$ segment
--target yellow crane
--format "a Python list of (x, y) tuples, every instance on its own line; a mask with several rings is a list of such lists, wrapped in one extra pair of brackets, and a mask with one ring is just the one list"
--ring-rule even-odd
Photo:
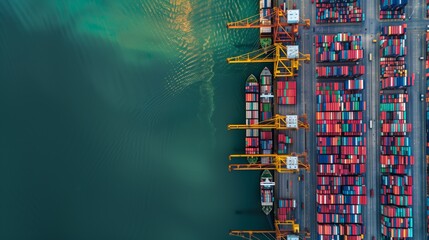
[(310, 28), (310, 19), (305, 19), (299, 18), (299, 21), (295, 23), (289, 23), (287, 18), (287, 14), (282, 8), (274, 7), (271, 14), (266, 17), (266, 19), (270, 19), (273, 21), (267, 21), (264, 19), (261, 20), (260, 13), (247, 18), (237, 21), (227, 23), (227, 28), (232, 29), (246, 29), (266, 27), (271, 27), (274, 29), (273, 33), (273, 39), (274, 43), (281, 43), (285, 42), (290, 43), (294, 43), (297, 34), (300, 26), (304, 26), (306, 28)]
[(299, 30), (299, 26), (303, 26), (307, 29), (310, 28), (310, 19), (304, 19), (300, 18), (298, 23), (288, 23), (287, 14), (280, 8), (274, 8), (273, 11), (275, 15), (274, 17), (274, 21), (273, 28), (274, 29), (273, 38), (274, 43), (288, 43), (292, 44), (295, 43), (296, 35), (297, 35)]
[(228, 130), (237, 129), (265, 129), (288, 130), (293, 130), (304, 129), (309, 130), (309, 125), (307, 121), (307, 115), (305, 114), (299, 117), (296, 115), (284, 115), (276, 114), (273, 118), (260, 122), (256, 124), (232, 124), (228, 125)]
[(301, 62), (309, 62), (310, 58), (310, 55), (301, 53), (298, 50), (298, 46), (294, 45), (290, 45), (286, 46), (280, 43), (274, 43), (274, 44), (262, 49), (260, 49), (241, 55), (233, 57), (227, 58), (227, 62), (231, 64), (240, 63), (274, 63), (274, 77), (293, 77), (298, 69)]
[(276, 220), (274, 226), (275, 224), (275, 230), (232, 230), (228, 233), (232, 236), (236, 236), (245, 239), (265, 239), (282, 240), (286, 240), (287, 236), (291, 234), (294, 235), (298, 235), (302, 238), (306, 238), (310, 237), (310, 232), (300, 233), (300, 229), (299, 224), (296, 224), (294, 220), (288, 220), (280, 222), (281, 221)]
[[(229, 155), (229, 161), (233, 158), (256, 158), (267, 157), (273, 159), (268, 163), (261, 163), (261, 162), (241, 164), (230, 164), (228, 167), (229, 171), (236, 170), (275, 170), (280, 173), (294, 173), (299, 171), (302, 169), (308, 171), (310, 170), (310, 166), (307, 162), (307, 153), (305, 152), (301, 154), (292, 153), (290, 154), (235, 154)], [(303, 158), (304, 162), (300, 161), (299, 158)]]

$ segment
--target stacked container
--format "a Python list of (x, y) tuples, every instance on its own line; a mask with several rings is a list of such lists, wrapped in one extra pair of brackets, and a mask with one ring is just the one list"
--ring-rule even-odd
[(407, 122), (407, 112), (409, 97), (405, 91), (398, 91), (398, 89), (402, 89), (413, 85), (414, 77), (408, 77), (405, 60), (406, 50), (405, 42), (406, 40), (406, 24), (403, 25), (382, 27), (380, 38), (380, 80), (382, 89), (393, 89), (396, 91), (382, 91), (380, 97), (380, 125), (381, 129), (380, 146), (381, 182), (380, 192), (381, 214), (381, 235), (387, 238), (413, 239), (412, 190), (413, 183), (412, 170), (412, 166), (414, 163), (409, 135), (412, 130), (412, 125)]
[(282, 222), (284, 222), (287, 220), (292, 218), (292, 212), (296, 207), (296, 203), (295, 199), (279, 199), (279, 204), (277, 210), (277, 219)]
[(366, 157), (366, 138), (361, 135), (366, 130), (365, 125), (362, 121), (363, 111), (367, 108), (363, 100), (362, 89), (346, 89), (346, 85), (341, 82), (318, 82), (316, 85), (317, 111), (316, 117), (318, 162), (317, 169), (317, 218), (319, 239), (343, 239), (346, 235), (348, 239), (361, 239), (361, 234), (364, 234), (364, 230), (362, 214), (362, 205), (366, 204), (367, 200), (366, 194), (367, 190), (364, 181)]
[[(272, 119), (273, 115), (273, 100), (274, 96), (273, 93), (272, 74), (266, 66), (262, 71), (260, 75), (260, 107), (259, 105), (260, 116), (259, 118), (260, 122), (267, 120)], [(260, 129), (260, 152), (263, 154), (273, 154), (273, 131), (270, 129)], [(261, 157), (261, 163), (270, 163), (270, 157)]]
[[(248, 77), (245, 86), (245, 94), (246, 116), (246, 125), (258, 124), (259, 120), (259, 84), (255, 76), (253, 74)], [(259, 154), (259, 129), (246, 129), (245, 148), (245, 154)]]
[(288, 136), (287, 136), (285, 131), (279, 131), (278, 136), (277, 143), (278, 141), (278, 154), (287, 154), (287, 144), (292, 144), (292, 138), (291, 138)]
[(408, 0), (380, 0), (380, 19), (405, 19), (405, 13), (404, 9), (408, 2)]
[[(364, 226), (362, 212), (362, 207), (367, 201), (365, 179), (366, 165), (366, 139), (363, 135), (366, 130), (366, 126), (363, 122), (363, 113), (366, 109), (366, 103), (363, 98), (364, 83), (362, 79), (347, 79), (351, 75), (347, 74), (334, 74), (336, 80), (329, 79), (319, 80), (316, 84), (316, 118), (317, 140), (317, 185), (316, 189), (317, 217), (317, 227), (318, 239), (361, 239), (364, 232)], [(316, 44), (321, 48), (334, 50), (343, 48), (347, 44), (357, 49), (361, 49), (360, 37), (347, 34), (339, 34), (335, 35), (328, 35), (316, 36)], [(325, 71), (320, 69), (349, 69), (350, 66), (333, 66), (325, 67), (317, 66), (318, 72)], [(315, 59), (321, 59), (317, 55)]]
[(277, 100), (279, 105), (292, 105), (296, 104), (296, 81), (290, 81), (280, 80), (280, 78), (277, 82)]
[(316, 62), (338, 62), (357, 61), (363, 58), (363, 54), (364, 54), (362, 46), (362, 40), (361, 36), (356, 35), (352, 35), (349, 33), (339, 33), (335, 35), (315, 35), (316, 57)]
[(330, 0), (316, 0), (316, 23), (320, 24), (325, 23), (355, 23), (364, 21), (365, 16), (360, 5), (360, 0), (350, 0), (346, 1)]
[(316, 77), (320, 78), (345, 77), (349, 78), (352, 77), (358, 77), (364, 74), (365, 74), (365, 67), (362, 65), (347, 66), (341, 65), (343, 66), (317, 66), (316, 69)]
[(414, 84), (414, 74), (409, 75), (407, 71), (405, 61), (405, 57), (407, 53), (407, 47), (405, 46), (406, 38), (406, 32), (407, 24), (391, 26), (386, 26), (381, 28), (381, 32), (379, 44), (380, 44), (380, 48), (379, 52), (381, 57), (380, 60), (380, 77), (381, 75), (380, 84), (382, 89), (386, 89), (403, 88), (411, 86)]

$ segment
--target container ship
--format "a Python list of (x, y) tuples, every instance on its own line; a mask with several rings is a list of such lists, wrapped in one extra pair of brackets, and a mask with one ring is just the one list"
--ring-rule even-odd
[[(259, 84), (257, 78), (252, 74), (246, 79), (245, 90), (246, 117), (246, 124), (249, 125), (253, 124), (257, 124), (259, 120)], [(259, 129), (246, 129), (245, 148), (245, 154), (259, 154)], [(257, 158), (248, 158), (249, 163), (257, 163)]]
[(273, 208), (274, 196), (273, 192), (275, 184), (275, 182), (273, 182), (273, 177), (270, 171), (268, 170), (264, 170), (261, 175), (260, 181), (261, 197), (261, 203), (262, 211), (267, 215), (269, 215)]
[(262, 48), (264, 48), (268, 47), (273, 44), (272, 43), (272, 26), (271, 28), (272, 20), (272, 1), (270, 0), (260, 0), (260, 21), (261, 25), (267, 25), (267, 27), (260, 27), (260, 44)]
[[(273, 102), (274, 94), (273, 96), (272, 78), (272, 74), (266, 66), (262, 71), (260, 75), (260, 109), (259, 107), (260, 115), (260, 121), (264, 121), (272, 118), (273, 114)], [(273, 134), (272, 130), (260, 129), (260, 148), (262, 154), (272, 154), (273, 148)], [(270, 163), (270, 157), (261, 157), (261, 163)]]

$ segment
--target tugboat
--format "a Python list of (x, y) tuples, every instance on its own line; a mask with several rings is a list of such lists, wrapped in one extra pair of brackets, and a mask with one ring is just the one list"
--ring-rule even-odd
[(260, 181), (261, 197), (261, 203), (262, 211), (267, 215), (269, 215), (273, 208), (274, 196), (273, 192), (275, 184), (275, 182), (273, 182), (273, 177), (270, 171), (268, 170), (264, 170), (261, 175)]

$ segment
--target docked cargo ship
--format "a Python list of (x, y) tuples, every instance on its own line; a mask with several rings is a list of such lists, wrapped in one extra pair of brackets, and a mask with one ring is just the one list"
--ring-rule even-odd
[(270, 171), (268, 170), (264, 170), (261, 175), (260, 181), (261, 197), (261, 201), (262, 211), (267, 215), (271, 212), (273, 208), (274, 196), (273, 192), (275, 184), (275, 182), (273, 182), (273, 177)]
[[(273, 118), (273, 102), (274, 94), (273, 96), (272, 78), (272, 74), (266, 66), (262, 71), (260, 75), (260, 105), (259, 109), (260, 113), (260, 121), (264, 121)], [(260, 148), (262, 154), (272, 154), (273, 148), (273, 134), (272, 130), (264, 129), (260, 131)], [(270, 163), (270, 157), (261, 157), (261, 163)]]
[[(246, 79), (245, 90), (246, 117), (246, 124), (248, 125), (257, 124), (259, 120), (259, 84), (257, 78), (252, 74)], [(245, 148), (245, 154), (259, 154), (259, 129), (246, 129)], [(248, 158), (249, 163), (257, 163), (257, 158)]]
[(262, 48), (265, 48), (271, 45), (272, 45), (272, 26), (271, 28), (272, 20), (272, 0), (260, 0), (260, 21), (261, 25), (265, 25), (268, 27), (260, 27), (260, 44)]

